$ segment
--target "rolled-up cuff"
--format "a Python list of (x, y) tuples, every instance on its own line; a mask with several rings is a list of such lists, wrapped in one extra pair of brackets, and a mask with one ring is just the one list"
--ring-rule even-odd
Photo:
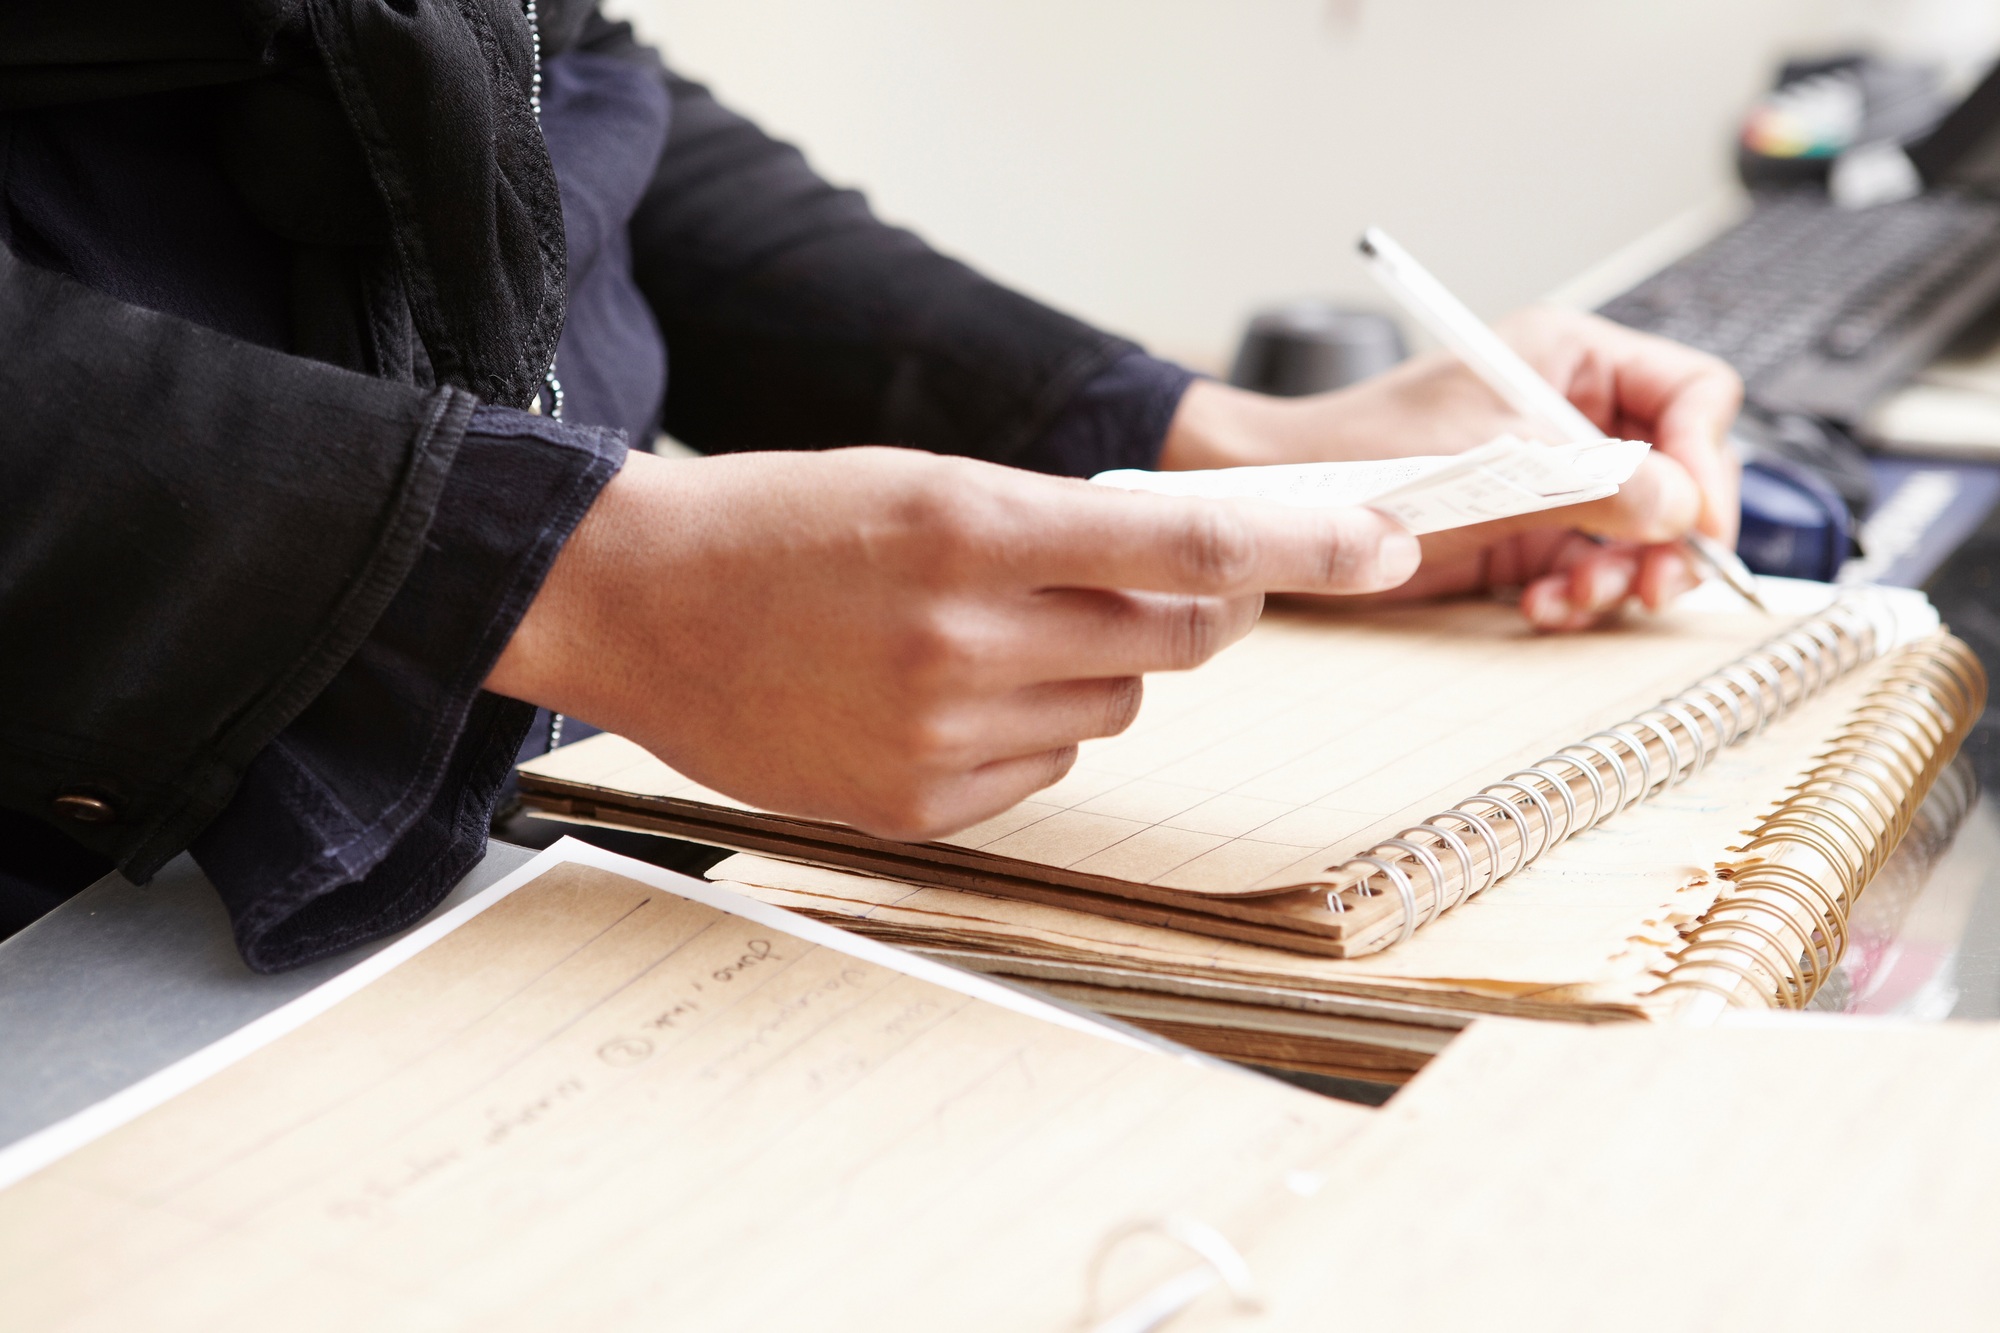
[(1101, 471), (1122, 468), (1151, 468), (1156, 465), (1176, 409), (1196, 374), (1180, 365), (1137, 351), (1126, 352), (1082, 387), (1039, 439), (1018, 460), (1021, 466), (1051, 474), (1087, 477)]
[(574, 427), (509, 409), (477, 408), (444, 486), (421, 556), (367, 639), (321, 694), (254, 759), (230, 804), (191, 848), (224, 899), (244, 961), (259, 972), (284, 970), (396, 930), (429, 910), (484, 853), (488, 820), (534, 709), (480, 688), (575, 526), (623, 461), (627, 448), (618, 432)]

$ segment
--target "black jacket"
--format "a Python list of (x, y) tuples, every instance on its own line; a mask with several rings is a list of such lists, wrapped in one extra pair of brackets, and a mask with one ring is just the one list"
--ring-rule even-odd
[[(8, 226), (0, 268), (0, 806), (53, 823), (143, 881), (224, 807), (250, 759), (321, 691), (367, 634), (413, 566), (475, 400), (522, 406), (534, 395), (562, 325), (563, 239), (557, 190), (531, 113), (530, 31), (511, 0), (12, 0), (0, 8), (0, 152), (41, 118), (72, 116), (93, 104), (180, 89), (208, 88), (217, 158), (289, 273), (286, 327), (264, 338), (203, 327), (198, 312), (162, 312), (37, 265), (33, 234)], [(662, 421), (675, 436), (705, 450), (890, 442), (1021, 463), (1070, 395), (1131, 346), (1009, 292), (874, 218), (858, 196), (822, 183), (796, 153), (665, 71), (673, 101), (673, 134), (631, 230), (635, 272), (675, 358)], [(542, 0), (544, 49), (580, 44), (651, 62), (626, 29), (597, 18), (591, 0)]]

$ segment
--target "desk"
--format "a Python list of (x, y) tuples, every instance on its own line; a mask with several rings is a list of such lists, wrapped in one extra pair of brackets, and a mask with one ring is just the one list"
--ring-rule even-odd
[[(176, 858), (144, 889), (109, 875), (0, 945), (0, 1146), (54, 1123), (210, 1043), (302, 994), (389, 943), (387, 939), (279, 976), (252, 973), (238, 957), (220, 899), (190, 858)], [(531, 859), (532, 851), (492, 842), (487, 857), (450, 892), (439, 911), (479, 891)]]

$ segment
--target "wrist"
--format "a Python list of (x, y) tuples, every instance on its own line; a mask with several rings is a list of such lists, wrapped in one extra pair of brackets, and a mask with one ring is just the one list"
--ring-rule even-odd
[[(602, 674), (600, 627), (606, 623), (599, 604), (618, 595), (609, 585), (624, 562), (618, 552), (629, 545), (634, 522), (645, 523), (638, 511), (650, 506), (659, 470), (669, 465), (649, 455), (634, 451), (608, 481), (570, 535), (483, 683), (487, 690), (561, 712), (594, 716), (592, 687)], [(594, 669), (578, 670), (579, 663), (594, 663)]]
[(1169, 426), (1158, 462), (1160, 470), (1195, 470), (1266, 464), (1283, 460), (1274, 442), (1288, 433), (1284, 428), (1285, 401), (1207, 379), (1198, 379), (1186, 388)]

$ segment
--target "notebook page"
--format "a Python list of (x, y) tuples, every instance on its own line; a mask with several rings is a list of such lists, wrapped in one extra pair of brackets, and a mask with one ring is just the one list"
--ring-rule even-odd
[(980, 1253), (953, 1328), (1057, 1327), (1075, 1318), (1085, 1268), (1101, 1235), (1134, 1216), (1186, 1209), (1226, 1231), (1368, 1114), (1244, 1074), (1066, 1025), (915, 976), (865, 940), (840, 948), (822, 926), (796, 922), (810, 938), (712, 905), (588, 863), (553, 866), (316, 1017), (0, 1194), (0, 1274), (9, 1328), (269, 1330), (275, 1310), (288, 1330), (376, 1328), (761, 1328), (801, 1301), (892, 1313), (912, 1274)]
[[(1273, 611), (1250, 635), (1195, 671), (1150, 676), (1140, 717), (1124, 735), (1083, 745), (1076, 767), (1061, 783), (945, 843), (1066, 872), (1210, 894), (1239, 894), (1299, 883), (1467, 796), (1478, 787), (1677, 692), (1792, 624), (1749, 613), (1672, 611), (1592, 634), (1552, 636), (1530, 632), (1514, 608), (1490, 602), (1463, 602), (1361, 614)], [(638, 747), (615, 737), (595, 737), (524, 765), (524, 772), (647, 796), (742, 806), (689, 781)]]
[(1326, 959), (1116, 920), (1095, 914), (947, 889), (914, 886), (751, 856), (732, 857), (709, 872), (791, 909), (835, 919), (866, 920), (860, 927), (911, 946), (981, 950), (1276, 986), (1360, 988), (1375, 984), (1477, 995), (1627, 1006), (1640, 1003), (1672, 960), (1680, 927), (1700, 918), (1724, 886), (1712, 873), (1745, 831), (1780, 802), (1894, 659), (1864, 665), (1757, 736), (1716, 755), (1700, 775), (1654, 797), (1643, 807), (1565, 842), (1528, 868), (1440, 917), (1399, 946), (1354, 960)]
[(1705, 1029), (1478, 1022), (1332, 1158), (1338, 1177), (1314, 1198), (1295, 1201), (1244, 1252), (1266, 1298), (1262, 1315), (1241, 1315), (1206, 1300), (1173, 1326), (1176, 1333), (1257, 1333), (1337, 1327), (1396, 1333), (1529, 1328), (1541, 1333), (1767, 1330), (1989, 1330), (2000, 1302), (2000, 1229), (1991, 1204), (2000, 1168), (1993, 1107), (2000, 1104), (2000, 1024), (1914, 1024), (1768, 1015), (1764, 1026)]

